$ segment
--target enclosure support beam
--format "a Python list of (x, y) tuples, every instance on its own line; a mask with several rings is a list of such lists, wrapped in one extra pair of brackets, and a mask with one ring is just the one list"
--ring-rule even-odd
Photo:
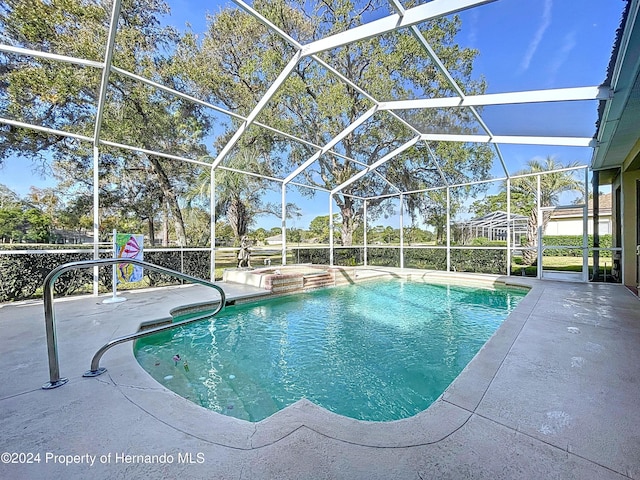
[(300, 51), (298, 51), (289, 62), (277, 78), (247, 117), (246, 119), (219, 153), (212, 163), (214, 168), (223, 161), (244, 133), (252, 124), (260, 113), (265, 107), (289, 75), (297, 65), (301, 58)]
[(451, 250), (450, 227), (450, 188), (448, 185), (446, 188), (446, 216), (447, 220), (446, 231), (446, 262), (447, 272), (451, 272)]
[(286, 190), (287, 186), (284, 182), (281, 187), (281, 229), (282, 251), (282, 260), (281, 262), (284, 267), (287, 263), (287, 252), (286, 237), (287, 233), (286, 216)]
[(378, 36), (384, 33), (418, 24), (430, 19), (448, 15), (480, 5), (491, 3), (496, 0), (433, 0), (433, 1), (405, 10), (404, 15), (394, 14), (382, 18), (308, 44), (303, 47), (304, 56), (312, 55), (324, 51), (329, 50), (359, 41)]
[[(588, 251), (588, 206), (589, 186), (588, 175), (589, 177), (589, 172), (588, 168), (585, 168), (584, 187), (584, 196), (583, 219), (583, 247), (582, 251), (583, 255), (583, 261), (582, 278), (583, 282), (588, 282), (589, 278)], [(595, 216), (598, 192), (594, 189), (593, 196), (593, 200), (594, 222), (596, 217)], [(594, 274), (595, 272), (595, 259), (596, 251), (594, 251)], [(597, 224), (594, 227), (594, 241), (596, 232)], [(594, 172), (595, 175), (598, 172)]]
[(363, 261), (365, 268), (368, 264), (368, 253), (367, 240), (368, 242), (367, 235), (368, 222), (367, 213), (367, 201), (366, 198), (363, 202), (363, 219), (364, 217), (363, 226), (364, 230), (363, 235), (363, 240), (364, 248), (363, 257), (364, 255)]
[[(98, 147), (94, 145), (93, 150), (93, 256), (94, 260), (99, 259), (99, 224), (100, 220), (99, 211), (99, 151)], [(99, 292), (99, 268), (97, 265), (93, 267), (93, 293), (96, 297)]]
[(399, 221), (400, 235), (400, 268), (404, 270), (404, 217), (403, 219), (404, 213), (404, 195), (401, 193), (399, 197), (400, 201), (400, 205), (399, 209), (400, 217)]
[(374, 115), (377, 110), (377, 105), (368, 110), (341, 132), (329, 141), (321, 150), (317, 152), (287, 176), (284, 180), (284, 184), (291, 182), (295, 177), (301, 173), (322, 156), (365, 122), (372, 116)]
[[(594, 281), (599, 281), (600, 276), (599, 261), (600, 253), (599, 249), (600, 245), (599, 218), (599, 171), (595, 169), (592, 173), (592, 181), (593, 203), (592, 207), (593, 215), (593, 274), (591, 280)], [(585, 191), (585, 204), (588, 204), (588, 195)], [(585, 179), (585, 186), (589, 180)]]
[(536, 229), (537, 235), (537, 271), (536, 278), (541, 280), (543, 271), (543, 243), (542, 238), (543, 234), (542, 227), (542, 217), (543, 213), (541, 209), (541, 177), (539, 173), (536, 177), (536, 183), (537, 187), (536, 194), (537, 223)]
[(510, 178), (507, 178), (506, 183), (507, 215), (506, 240), (506, 249), (507, 247), (506, 256), (506, 275), (509, 276), (511, 275), (511, 245), (512, 247), (511, 238), (511, 182)]
[(216, 261), (215, 257), (216, 251), (215, 244), (216, 236), (215, 213), (215, 204), (216, 200), (215, 195), (215, 168), (211, 167), (210, 182), (210, 246), (211, 250), (210, 263), (210, 281), (215, 281), (215, 275)]
[(595, 100), (605, 100), (611, 98), (612, 92), (609, 87), (599, 86), (591, 86), (587, 87), (577, 87), (526, 91), (477, 95), (431, 98), (380, 102), (380, 110), (396, 110), (455, 107), (467, 107), (547, 102)]
[(548, 136), (514, 136), (504, 135), (500, 136), (478, 135), (448, 134), (421, 134), (421, 140), (426, 141), (438, 141), (455, 142), (476, 143), (505, 144), (540, 145), (568, 146), (579, 147), (596, 147), (596, 141), (590, 137), (570, 137)]
[(416, 136), (410, 140), (394, 150), (359, 172), (352, 176), (352, 177), (333, 189), (331, 193), (334, 194), (340, 191), (368, 173), (378, 168), (378, 167), (392, 159), (404, 151), (416, 144), (420, 137)]
[(329, 197), (329, 253), (329, 265), (332, 266), (334, 265), (334, 231), (333, 208), (333, 194), (330, 194)]
[[(98, 147), (106, 98), (110, 68), (112, 62), (116, 33), (120, 14), (121, 0), (115, 0), (112, 7), (111, 18), (102, 70), (100, 89), (99, 88), (96, 112), (96, 118), (94, 126), (93, 145), (93, 240), (93, 254), (94, 260), (99, 259), (99, 226), (100, 222), (99, 209), (99, 151)], [(93, 266), (93, 294), (98, 296), (98, 266)]]
[(120, 16), (121, 0), (115, 0), (113, 3), (111, 21), (107, 41), (103, 68), (100, 87), (98, 94), (98, 100), (96, 112), (96, 118), (94, 126), (94, 146), (98, 145), (102, 123), (104, 110), (104, 104), (106, 100), (108, 82), (115, 44), (115, 40), (118, 22)]

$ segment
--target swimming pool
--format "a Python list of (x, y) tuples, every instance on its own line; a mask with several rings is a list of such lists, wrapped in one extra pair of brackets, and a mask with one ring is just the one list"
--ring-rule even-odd
[(414, 416), (434, 402), (474, 356), (526, 293), (525, 289), (499, 286), (485, 288), (432, 284), (408, 280), (370, 282), (263, 300), (259, 302), (228, 307), (211, 322), (204, 321), (136, 341), (135, 352), (139, 363), (161, 384), (196, 403), (217, 412), (254, 422), (263, 419), (304, 397), (335, 413), (362, 420), (387, 421)]

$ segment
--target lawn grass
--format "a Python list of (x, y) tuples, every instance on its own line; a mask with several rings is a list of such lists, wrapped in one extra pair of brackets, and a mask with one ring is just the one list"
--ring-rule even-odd
[[(545, 270), (563, 271), (570, 272), (582, 272), (583, 265), (581, 257), (557, 256), (543, 255), (543, 266)], [(529, 276), (536, 276), (537, 270), (537, 266), (526, 266), (522, 265), (522, 258), (518, 256), (512, 259), (511, 275), (522, 275), (522, 270), (525, 271), (524, 275)], [(609, 274), (612, 264), (612, 258), (600, 258), (600, 267), (601, 271), (606, 270)], [(588, 261), (590, 275), (592, 272), (593, 262), (593, 258), (589, 256)]]

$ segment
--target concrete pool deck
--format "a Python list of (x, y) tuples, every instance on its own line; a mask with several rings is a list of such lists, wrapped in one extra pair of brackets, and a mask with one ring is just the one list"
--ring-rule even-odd
[[(96, 350), (110, 339), (135, 331), (141, 323), (167, 316), (170, 309), (215, 298), (215, 292), (200, 286), (175, 287), (125, 293), (128, 302), (102, 305), (103, 296), (56, 300), (56, 328), (61, 375), (70, 379), (66, 385), (52, 390), (40, 389), (49, 379), (42, 301), (0, 305), (0, 426), (0, 451), (25, 455), (0, 459), (0, 478), (23, 479), (127, 478), (234, 479), (430, 479), (434, 478), (515, 479), (640, 479), (640, 300), (621, 285), (532, 280), (518, 277), (473, 276), (482, 280), (496, 280), (531, 287), (531, 291), (451, 386), (429, 409), (411, 418), (389, 423), (369, 423), (336, 416), (303, 399), (256, 425), (209, 411), (180, 397), (155, 382), (135, 361), (131, 343), (119, 345), (105, 353), (100, 364), (109, 370), (96, 378), (82, 378)], [(228, 283), (222, 285), (231, 300), (265, 292), (257, 288)], [(403, 270), (421, 278), (442, 277), (439, 273)], [(362, 276), (371, 275), (371, 270), (359, 270)], [(20, 463), (39, 458), (39, 463)], [(397, 275), (400, 269), (385, 269)]]

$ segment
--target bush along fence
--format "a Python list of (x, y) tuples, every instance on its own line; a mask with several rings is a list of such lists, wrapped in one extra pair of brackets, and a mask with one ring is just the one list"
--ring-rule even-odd
[[(55, 248), (47, 247), (47, 251), (40, 253), (30, 253), (6, 254), (0, 255), (0, 302), (33, 298), (42, 286), (45, 278), (51, 270), (62, 264), (72, 262), (93, 259), (93, 250), (70, 252), (55, 252)], [(76, 272), (67, 272), (61, 275), (54, 285), (54, 291), (56, 295), (67, 295), (77, 292), (92, 282), (93, 274), (92, 269), (83, 269)], [(111, 277), (109, 270), (109, 283)]]
[[(485, 249), (481, 248), (465, 249), (457, 249), (455, 247), (451, 249), (451, 267), (454, 271), (495, 274), (507, 274), (507, 260), (506, 249)], [(446, 248), (442, 247), (421, 248), (412, 247), (404, 249), (404, 267), (413, 268), (447, 271)], [(367, 252), (367, 264), (371, 266), (400, 267), (400, 258), (401, 250), (397, 247), (368, 247)], [(360, 247), (334, 248), (334, 266), (359, 266), (364, 265), (364, 248)], [(330, 263), (330, 249), (326, 248), (300, 248), (296, 254), (300, 263), (310, 263), (326, 265)]]
[[(31, 246), (18, 253), (8, 253), (0, 254), (0, 302), (14, 301), (40, 297), (44, 280), (50, 271), (65, 263), (93, 259), (93, 248), (68, 250), (68, 247), (47, 246), (40, 248)], [(209, 279), (210, 263), (210, 251), (205, 250), (191, 251), (158, 251), (148, 250), (143, 254), (146, 261), (204, 279)], [(85, 268), (66, 272), (59, 277), (54, 284), (54, 292), (58, 296), (92, 292), (93, 269)], [(152, 286), (181, 284), (180, 280), (169, 276), (145, 270), (143, 282), (124, 285), (123, 289)], [(112, 270), (110, 266), (100, 268), (98, 281), (100, 290), (107, 292), (112, 288)], [(100, 258), (110, 258), (114, 255), (110, 249), (100, 251)], [(21, 250), (14, 246), (11, 250)]]
[[(94, 258), (92, 247), (69, 250), (66, 246), (10, 245), (11, 252), (4, 253), (0, 246), (0, 302), (14, 301), (40, 297), (43, 280), (49, 272), (61, 264)], [(166, 249), (160, 250), (145, 250), (144, 257), (146, 261), (202, 279), (210, 279), (210, 249)], [(507, 257), (505, 248), (478, 248), (451, 248), (451, 269), (456, 271), (495, 274), (507, 274)], [(405, 247), (404, 252), (404, 267), (446, 271), (446, 249), (442, 247)], [(54, 284), (55, 295), (60, 296), (92, 292), (93, 269), (80, 269), (64, 273)], [(544, 236), (544, 246), (573, 246), (577, 248), (547, 249), (545, 255), (581, 257), (582, 253), (582, 236)], [(367, 264), (371, 266), (400, 267), (400, 247), (367, 247)], [(330, 265), (330, 251), (329, 247), (315, 248), (302, 248), (288, 250), (288, 262), (307, 263)], [(338, 266), (360, 266), (365, 264), (364, 247), (334, 247), (334, 264)], [(143, 283), (122, 285), (122, 289), (181, 284), (180, 280), (166, 275), (145, 270)], [(104, 267), (99, 270), (99, 289), (107, 293), (112, 287), (111, 267)], [(235, 252), (216, 252), (216, 258), (220, 253), (223, 266), (235, 266)], [(279, 252), (267, 252), (268, 255), (256, 251), (254, 266), (260, 266), (260, 259), (273, 257), (274, 264), (278, 264)], [(600, 248), (611, 248), (611, 235), (601, 235)], [(111, 249), (102, 249), (100, 258), (112, 257)], [(602, 258), (611, 257), (611, 252), (605, 250), (600, 252)], [(589, 247), (593, 246), (593, 236), (589, 235)]]
[[(562, 236), (543, 236), (543, 246), (564, 246), (569, 247), (574, 246), (577, 248), (564, 248), (560, 249), (554, 248), (545, 250), (547, 255), (559, 256), (582, 257), (582, 250), (583, 238), (581, 235), (573, 236), (566, 235)], [(612, 234), (607, 234), (605, 235), (600, 235), (600, 248), (612, 248)], [(608, 258), (612, 256), (612, 251), (602, 250), (600, 253), (600, 257)], [(588, 247), (593, 248), (593, 235), (588, 235)], [(593, 252), (589, 250), (589, 256), (593, 257)]]

